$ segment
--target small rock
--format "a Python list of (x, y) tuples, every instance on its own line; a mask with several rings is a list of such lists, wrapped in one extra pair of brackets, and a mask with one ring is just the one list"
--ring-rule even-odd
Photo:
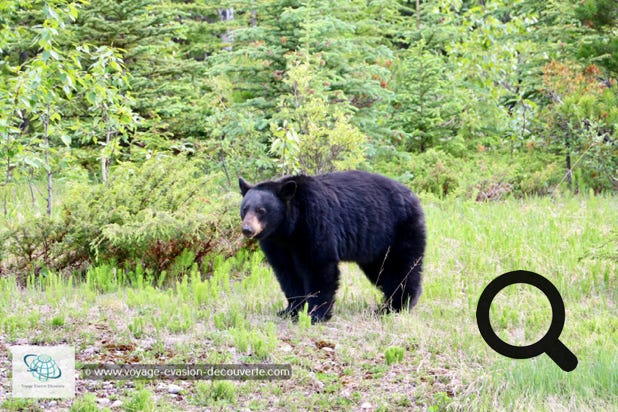
[(146, 338), (142, 340), (141, 345), (145, 350), (150, 350), (157, 342), (157, 340), (153, 338)]
[(361, 409), (366, 410), (371, 409), (372, 407), (371, 403), (370, 403), (366, 401), (362, 403), (360, 407)]
[(98, 350), (96, 347), (92, 346), (93, 347), (89, 347), (83, 350), (82, 353), (84, 356), (89, 357), (93, 356), (94, 354), (98, 352)]
[(315, 391), (319, 393), (324, 389), (324, 383), (317, 379), (316, 378), (312, 378), (310, 382), (311, 385), (314, 390)]
[(123, 403), (122, 402), (121, 400), (117, 400), (115, 401), (111, 404), (111, 408), (117, 408), (121, 407)]
[(52, 408), (58, 405), (58, 402), (54, 400), (50, 400), (52, 401), (49, 401), (47, 405), (48, 405), (48, 407)]
[(174, 384), (170, 384), (167, 389), (168, 393), (173, 394), (179, 394), (182, 388), (179, 386)]
[(106, 407), (110, 405), (111, 403), (111, 401), (107, 398), (98, 398), (97, 401), (98, 405), (102, 407)]

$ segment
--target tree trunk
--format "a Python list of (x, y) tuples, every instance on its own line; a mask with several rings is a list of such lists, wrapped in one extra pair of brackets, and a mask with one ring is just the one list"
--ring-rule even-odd
[(103, 148), (101, 158), (101, 173), (102, 183), (106, 183), (108, 176), (108, 159), (105, 153), (110, 143), (111, 139), (111, 129), (109, 123), (109, 118), (106, 109), (104, 115), (104, 121), (106, 125), (105, 145)]
[(567, 147), (566, 160), (566, 174), (567, 184), (570, 191), (572, 191), (573, 190), (572, 185), (572, 179), (571, 158), (570, 151)]
[(45, 164), (47, 172), (47, 213), (51, 218), (52, 212), (53, 191), (52, 188), (52, 171), (50, 163), (50, 146), (49, 133), (50, 111), (50, 105), (48, 102), (47, 106), (46, 115), (44, 122), (44, 129), (45, 151)]
[(30, 167), (30, 174), (28, 183), (31, 199), (32, 209), (35, 210), (36, 206), (36, 196), (35, 196), (33, 183), (34, 179), (34, 169)]
[(421, 25), (420, 6), (420, 0), (416, 0), (416, 26), (417, 30), (420, 30)]
[(8, 217), (8, 185), (10, 178), (11, 174), (10, 161), (11, 160), (7, 152), (6, 161), (7, 159), (6, 167), (6, 171), (4, 185), (3, 211), (5, 217)]
[[(226, 9), (219, 9), (218, 12), (220, 20), (223, 22), (234, 20), (234, 8), (228, 8)], [(233, 33), (227, 29), (222, 35), (221, 33), (221, 39), (223, 43), (229, 43), (230, 45), (224, 48), (224, 50), (231, 51), (232, 49), (231, 43), (233, 42)]]
[(227, 168), (226, 161), (223, 151), (222, 147), (220, 147), (219, 155), (226, 179), (228, 189), (232, 187), (231, 184), (231, 179)]

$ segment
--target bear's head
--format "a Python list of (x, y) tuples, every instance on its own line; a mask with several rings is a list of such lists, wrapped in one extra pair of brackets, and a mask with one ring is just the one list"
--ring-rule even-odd
[(288, 216), (288, 205), (290, 201), (294, 196), (296, 192), (297, 186), (296, 182), (290, 180), (286, 181), (269, 181), (254, 185), (249, 184), (241, 177), (239, 180), (239, 186), (243, 199), (241, 204), (240, 213), (242, 220), (242, 231), (243, 235), (249, 238), (260, 239), (264, 239), (276, 233), (287, 220)]

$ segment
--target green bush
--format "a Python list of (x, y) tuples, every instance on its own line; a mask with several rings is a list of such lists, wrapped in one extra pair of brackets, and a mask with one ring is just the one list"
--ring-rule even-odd
[[(62, 248), (62, 241), (67, 233), (67, 229), (60, 220), (45, 217), (32, 217), (22, 222), (12, 225), (8, 224), (4, 231), (0, 232), (0, 273), (17, 271), (24, 275), (28, 273), (39, 273), (41, 269), (46, 268), (63, 267), (67, 259), (77, 262), (81, 259), (77, 257), (77, 251), (73, 250), (69, 251)], [(85, 259), (86, 255), (80, 257)]]
[(519, 163), (520, 167), (516, 176), (517, 191), (524, 195), (544, 195), (551, 194), (561, 182), (565, 172), (564, 168), (559, 164), (559, 160), (545, 154), (542, 159), (540, 156), (533, 157), (529, 156), (525, 159), (521, 159)]
[[(159, 273), (183, 261), (183, 266), (202, 261), (207, 254), (232, 255), (241, 248), (243, 242), (238, 230), (238, 209), (240, 195), (223, 191), (218, 184), (220, 178), (217, 174), (204, 175), (195, 162), (178, 157), (163, 157), (149, 159), (141, 165), (127, 163), (114, 169), (108, 184), (75, 186), (66, 194), (59, 216), (52, 219), (45, 217), (35, 217), (4, 232), (2, 241), (6, 266), (24, 273), (45, 267), (54, 270), (84, 270), (92, 263), (114, 262), (121, 267), (134, 267), (140, 265)], [(184, 262), (190, 257), (192, 262)]]
[(529, 152), (512, 153), (502, 150), (482, 151), (467, 157), (457, 157), (441, 150), (433, 148), (419, 154), (400, 153), (376, 156), (375, 171), (392, 177), (405, 184), (418, 193), (429, 193), (441, 198), (448, 196), (460, 197), (480, 201), (498, 200), (508, 196), (543, 195), (550, 194), (563, 180), (564, 173), (560, 158), (543, 153)]
[(461, 183), (462, 171), (464, 164), (462, 160), (454, 157), (438, 149), (432, 148), (420, 154), (413, 156), (410, 161), (410, 170), (412, 175), (411, 186), (415, 191), (432, 193), (440, 197), (443, 197), (455, 191)]
[(456, 195), (481, 201), (501, 200), (506, 196), (546, 195), (551, 193), (561, 181), (561, 170), (557, 163), (558, 159), (552, 157), (545, 154), (541, 156), (535, 153), (517, 153), (513, 154), (495, 151), (480, 153), (470, 161), (470, 168), (466, 174), (465, 181), (460, 190)]

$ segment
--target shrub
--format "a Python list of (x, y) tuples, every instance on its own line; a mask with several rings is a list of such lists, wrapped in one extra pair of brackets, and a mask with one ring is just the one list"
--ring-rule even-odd
[(423, 153), (413, 156), (410, 162), (412, 175), (411, 186), (415, 191), (432, 193), (440, 197), (443, 197), (455, 191), (459, 187), (464, 165), (463, 161), (452, 156), (440, 150), (437, 150), (432, 148)]
[(509, 196), (540, 195), (550, 194), (563, 179), (564, 173), (559, 158), (546, 153), (524, 152), (511, 154), (502, 150), (483, 151), (464, 158), (459, 158), (441, 150), (432, 148), (420, 154), (398, 153), (389, 153), (383, 150), (375, 156), (375, 171), (393, 177), (419, 193), (429, 193), (441, 198), (452, 196), (482, 201), (499, 200)]
[(38, 273), (44, 268), (62, 267), (70, 256), (73, 261), (78, 261), (75, 250), (63, 250), (61, 244), (68, 231), (61, 221), (57, 219), (51, 219), (44, 217), (32, 217), (14, 225), (7, 225), (4, 231), (0, 232), (0, 245), (2, 245), (1, 255), (0, 273), (17, 270), (24, 275), (28, 273)]
[(546, 154), (541, 156), (534, 153), (516, 153), (512, 155), (496, 151), (478, 154), (471, 162), (473, 166), (466, 177), (466, 183), (462, 185), (461, 190), (457, 195), (482, 201), (500, 200), (507, 196), (543, 195), (550, 194), (560, 182), (561, 176), (560, 169), (557, 164), (557, 159)]
[[(64, 200), (60, 215), (54, 218), (36, 217), (9, 229), (3, 236), (4, 252), (9, 268), (27, 272), (44, 267), (55, 270), (84, 270), (92, 263), (114, 262), (121, 267), (134, 267), (139, 265), (157, 272), (170, 268), (180, 260), (186, 265), (201, 261), (209, 253), (231, 255), (240, 249), (243, 241), (237, 230), (237, 211), (241, 196), (220, 190), (217, 182), (220, 176), (203, 174), (195, 162), (178, 157), (151, 158), (141, 165), (125, 164), (116, 168), (107, 184), (77, 186), (71, 189)], [(191, 257), (192, 262), (183, 262)]]

